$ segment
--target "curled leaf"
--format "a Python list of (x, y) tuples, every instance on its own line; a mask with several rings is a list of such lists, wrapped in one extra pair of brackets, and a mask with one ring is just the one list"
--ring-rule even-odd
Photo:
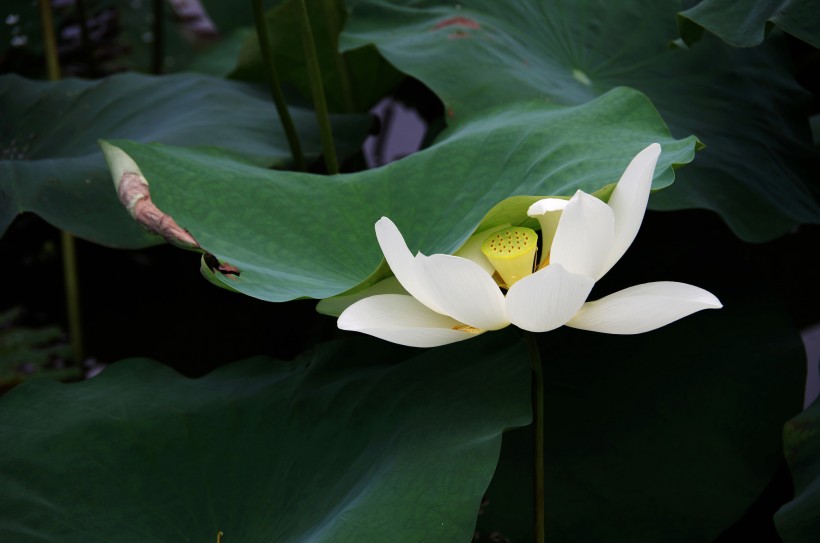
[(104, 142), (100, 142), (109, 165), (120, 202), (137, 222), (149, 231), (162, 237), (168, 242), (183, 248), (196, 249), (200, 248), (199, 244), (189, 232), (183, 228), (169, 215), (160, 210), (151, 200), (149, 185), (139, 168), (124, 152)]

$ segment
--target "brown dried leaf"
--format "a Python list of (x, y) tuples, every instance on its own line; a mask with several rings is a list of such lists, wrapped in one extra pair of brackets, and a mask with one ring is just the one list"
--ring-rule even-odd
[(125, 172), (121, 175), (117, 190), (118, 196), (121, 202), (136, 221), (148, 230), (161, 236), (170, 243), (185, 248), (200, 248), (199, 244), (188, 231), (178, 225), (174, 219), (160, 210), (151, 200), (149, 186), (145, 178), (138, 174), (131, 172)]

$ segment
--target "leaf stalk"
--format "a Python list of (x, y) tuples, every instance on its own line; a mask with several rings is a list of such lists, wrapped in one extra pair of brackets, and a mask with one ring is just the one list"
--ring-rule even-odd
[(333, 139), (327, 104), (322, 81), (316, 48), (311, 27), (310, 20), (305, 0), (298, 0), (296, 4), (299, 10), (301, 26), (301, 35), (305, 61), (315, 109), (317, 117), (327, 170), (331, 175), (339, 173), (339, 169)]
[[(74, 237), (68, 231), (61, 231), (61, 247), (66, 305), (68, 321), (68, 329), (71, 345), (72, 357), (76, 363), (81, 363), (83, 355), (82, 324), (80, 302), (78, 271)], [(58, 52), (55, 33), (52, 8), (50, 0), (38, 0), (46, 61), (47, 75), (49, 80), (57, 82), (61, 77)]]
[(50, 0), (38, 0), (43, 38), (47, 72), (47, 76), (49, 80), (54, 81), (59, 80), (61, 76), (60, 72), (59, 59), (56, 41), (56, 36), (54, 28), (53, 14)]
[(251, 0), (259, 45), (272, 97), (281, 123), (285, 132), (293, 160), (295, 169), (299, 171), (306, 171), (306, 165), (298, 135), (283, 94), (273, 58), (262, 4), (262, 0)]
[(71, 340), (72, 359), (78, 364), (82, 362), (84, 354), (80, 299), (79, 278), (76, 254), (75, 239), (73, 235), (66, 231), (61, 231), (61, 247), (68, 322), (68, 329)]
[(334, 48), (333, 58), (339, 76), (340, 86), (346, 112), (353, 112), (355, 109), (354, 96), (347, 61), (342, 53), (338, 52), (338, 44), (342, 23), (339, 16), (339, 12), (337, 8), (338, 4), (337, 0), (323, 0), (322, 5), (328, 37), (330, 42)]

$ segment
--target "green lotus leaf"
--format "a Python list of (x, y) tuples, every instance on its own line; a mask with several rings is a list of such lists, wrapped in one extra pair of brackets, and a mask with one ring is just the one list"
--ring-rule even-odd
[[(219, 146), (240, 160), (260, 166), (284, 166), (290, 162), (290, 151), (273, 104), (264, 92), (245, 84), (192, 74), (157, 77), (133, 74), (118, 74), (97, 82), (68, 79), (57, 82), (33, 81), (11, 75), (0, 77), (0, 118), (4, 119), (0, 133), (0, 234), (18, 214), (27, 211), (34, 212), (53, 225), (95, 242), (115, 247), (142, 247), (159, 242), (134, 224), (117, 200), (97, 140), (101, 138), (127, 138), (137, 141), (192, 146)], [(339, 115), (334, 126), (341, 154), (349, 154), (358, 148), (369, 127), (370, 118), (359, 115)], [(315, 157), (322, 151), (314, 112), (294, 107), (292, 111), (306, 153)]]
[(263, 169), (213, 151), (115, 141), (104, 145), (115, 181), (119, 182), (125, 172), (141, 173), (149, 184), (151, 201), (180, 228), (165, 235), (184, 246), (197, 247), (214, 256), (229, 272), (212, 277), (243, 293), (268, 301), (284, 301), (301, 297), (327, 298), (365, 283), (383, 259), (372, 226), (382, 216), (391, 217), (401, 229), (410, 247), (427, 253), (451, 253), (468, 238), (491, 209), (506, 198), (519, 195), (572, 195), (578, 188), (590, 193), (617, 181), (632, 157), (654, 140), (663, 147), (653, 188), (669, 186), (675, 176), (671, 166), (691, 162), (697, 141), (693, 136), (683, 140), (672, 139), (649, 101), (638, 91), (622, 88), (575, 108), (530, 101), (487, 111), (446, 131), (433, 146), (382, 168), (332, 177)]
[[(740, 2), (729, 0), (703, 0), (694, 6), (679, 13), (682, 24), (693, 23), (718, 36), (729, 44), (738, 47), (753, 47), (762, 43), (770, 26), (775, 25), (784, 31), (820, 49), (820, 10), (814, 0), (759, 0)], [(695, 30), (683, 31), (682, 35), (687, 43), (691, 44), (700, 37)], [(692, 37), (687, 40), (687, 34)]]
[(820, 223), (820, 204), (813, 181), (820, 159), (812, 152), (806, 120), (807, 95), (790, 73), (784, 44), (771, 40), (754, 49), (737, 50), (708, 35), (689, 50), (669, 46), (678, 35), (675, 19), (681, 5), (675, 0), (629, 0), (603, 3), (591, 0), (525, 0), (509, 3), (487, 0), (447, 5), (431, 0), (362, 0), (354, 3), (340, 42), (343, 49), (375, 44), (383, 56), (399, 69), (424, 82), (444, 101), (450, 123), (457, 123), (479, 109), (534, 98), (565, 104), (584, 103), (621, 84), (633, 87), (648, 95), (676, 137), (695, 133), (707, 146), (692, 166), (681, 172), (680, 182), (651, 202), (656, 209), (704, 208), (715, 211), (745, 240), (764, 241), (782, 234), (798, 223)]
[(17, 543), (112, 541), (125, 543), (151, 541), (216, 541), (220, 531), (224, 542), (281, 541), (312, 543), (366, 543), (471, 540), (481, 498), (494, 472), (504, 429), (529, 422), (529, 359), (522, 340), (506, 332), (453, 348), (421, 351), (363, 338), (322, 344), (291, 362), (257, 358), (223, 367), (200, 379), (188, 379), (153, 361), (134, 360), (117, 363), (90, 381), (67, 385), (43, 380), (22, 384), (0, 400), (0, 533)]

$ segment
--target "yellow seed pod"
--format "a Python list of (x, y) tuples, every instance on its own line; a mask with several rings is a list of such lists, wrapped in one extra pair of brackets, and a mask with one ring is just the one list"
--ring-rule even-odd
[(501, 277), (508, 288), (521, 279), (532, 274), (535, 255), (537, 247), (537, 235), (535, 231), (529, 228), (521, 227), (504, 227), (490, 233), (481, 246), (481, 250), (492, 264)]

